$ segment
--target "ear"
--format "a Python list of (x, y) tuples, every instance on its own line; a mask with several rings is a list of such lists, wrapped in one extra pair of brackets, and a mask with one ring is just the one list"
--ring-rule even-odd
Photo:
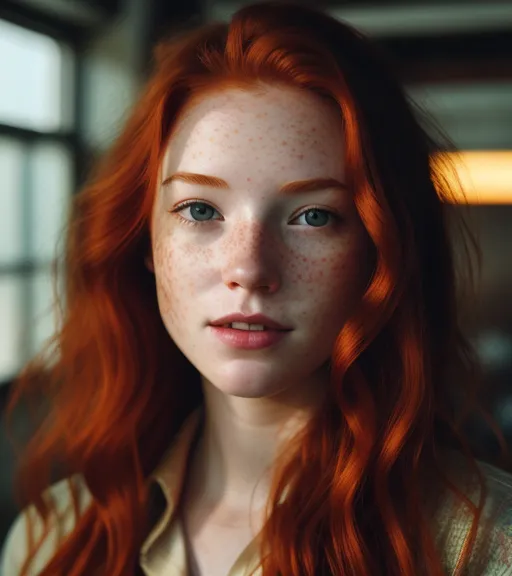
[(152, 253), (150, 253), (145, 257), (144, 261), (147, 268), (150, 272), (154, 273), (154, 265), (153, 260)]

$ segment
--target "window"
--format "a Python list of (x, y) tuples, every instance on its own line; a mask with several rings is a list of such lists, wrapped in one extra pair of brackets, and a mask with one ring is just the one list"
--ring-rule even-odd
[(52, 264), (57, 254), (58, 243), (63, 241), (63, 230), (75, 181), (76, 138), (74, 132), (74, 53), (71, 46), (54, 38), (0, 19), (0, 175), (0, 383), (6, 383), (14, 377), (25, 363), (55, 331), (55, 324), (53, 307)]

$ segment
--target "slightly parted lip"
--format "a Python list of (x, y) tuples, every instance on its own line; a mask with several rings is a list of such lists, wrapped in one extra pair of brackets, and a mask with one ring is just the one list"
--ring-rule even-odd
[(268, 317), (261, 314), (245, 315), (238, 313), (231, 314), (210, 322), (210, 326), (222, 326), (234, 322), (242, 322), (252, 324), (260, 324), (275, 330), (286, 331), (292, 330), (292, 328), (287, 327)]

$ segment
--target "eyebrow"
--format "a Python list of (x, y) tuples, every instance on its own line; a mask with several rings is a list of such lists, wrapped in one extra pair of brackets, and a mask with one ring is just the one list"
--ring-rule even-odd
[[(315, 178), (313, 179), (293, 181), (285, 184), (280, 188), (279, 192), (285, 194), (304, 193), (324, 190), (331, 188), (335, 188), (347, 190), (347, 185), (334, 178)], [(173, 180), (178, 180), (192, 184), (207, 186), (219, 189), (232, 189), (225, 180), (214, 176), (187, 172), (176, 172), (167, 178), (162, 182), (162, 186), (168, 186)]]

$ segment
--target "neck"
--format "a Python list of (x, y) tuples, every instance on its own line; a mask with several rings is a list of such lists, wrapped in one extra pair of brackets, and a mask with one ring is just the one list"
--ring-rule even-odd
[(190, 493), (193, 499), (211, 505), (234, 510), (246, 510), (248, 505), (260, 510), (266, 503), (272, 478), (273, 465), (278, 454), (289, 438), (308, 422), (322, 397), (317, 391), (326, 389), (326, 373), (311, 379), (300, 386), (294, 386), (293, 390), (268, 398), (246, 398), (230, 396), (224, 393), (207, 381), (203, 381), (205, 403), (204, 426), (191, 464)]

